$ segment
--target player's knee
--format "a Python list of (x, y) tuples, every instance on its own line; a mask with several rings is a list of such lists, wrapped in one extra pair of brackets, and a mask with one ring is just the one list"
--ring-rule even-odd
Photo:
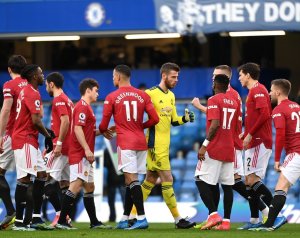
[(87, 193), (93, 193), (95, 189), (95, 187), (94, 183), (87, 183), (84, 187), (84, 192)]

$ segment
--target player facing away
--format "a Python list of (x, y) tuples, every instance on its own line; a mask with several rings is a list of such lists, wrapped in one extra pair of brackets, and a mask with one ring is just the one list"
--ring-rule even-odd
[[(271, 87), (270, 94), (272, 103), (278, 105), (273, 109), (272, 116), (276, 131), (275, 146), (275, 162), (274, 169), (278, 172), (280, 172), (279, 178), (276, 186), (274, 196), (270, 206), (270, 209), (268, 219), (262, 227), (258, 228), (259, 230), (268, 231), (272, 231), (279, 228), (279, 227), (287, 222), (286, 218), (282, 216), (278, 218), (278, 215), (285, 203), (288, 190), (292, 185), (296, 183), (300, 176), (300, 106), (295, 102), (289, 100), (288, 98), (291, 88), (291, 83), (285, 79), (276, 79), (271, 82)], [(286, 155), (284, 162), (280, 165), (280, 159), (283, 148), (285, 149)]]
[(211, 189), (211, 185), (215, 185), (218, 183), (225, 185), (224, 195), (230, 201), (224, 202), (224, 214), (223, 227), (217, 229), (224, 230), (230, 230), (230, 218), (233, 199), (232, 185), (234, 184), (234, 137), (236, 133), (239, 113), (240, 108), (237, 102), (230, 96), (226, 93), (229, 83), (229, 79), (226, 75), (220, 74), (215, 76), (213, 83), (213, 88), (215, 95), (209, 98), (207, 104), (207, 120), (206, 131), (207, 137), (198, 152), (198, 161), (195, 172), (195, 177), (196, 185), (199, 191), (202, 200), (210, 212), (206, 223), (201, 228), (201, 230), (209, 229), (221, 223), (222, 223), (222, 217), (218, 214), (216, 205), (214, 201), (214, 190)]
[(72, 113), (74, 106), (72, 102), (64, 92), (63, 90), (64, 76), (57, 72), (52, 72), (46, 78), (46, 89), (49, 95), (54, 98), (52, 103), (51, 124), (51, 129), (56, 136), (53, 140), (54, 150), (45, 155), (46, 167), (46, 171), (48, 175), (46, 184), (45, 185), (45, 194), (53, 206), (56, 212), (55, 218), (51, 225), (55, 226), (59, 218), (61, 207), (61, 203), (60, 199), (62, 191), (67, 191), (69, 184), (70, 173), (68, 155), (70, 140), (70, 135), (72, 119)]
[[(177, 208), (176, 198), (173, 187), (173, 178), (171, 173), (171, 169), (169, 157), (170, 141), (170, 135), (171, 125), (178, 126), (188, 122), (194, 122), (194, 112), (186, 112), (184, 116), (178, 116), (176, 110), (175, 95), (171, 90), (178, 84), (178, 77), (180, 69), (178, 65), (174, 63), (164, 63), (160, 69), (161, 79), (160, 84), (152, 88), (144, 91), (150, 96), (160, 120), (158, 124), (149, 128), (146, 137), (148, 143), (147, 166), (147, 170), (146, 177), (142, 185), (142, 189), (144, 201), (147, 199), (159, 176), (162, 183), (162, 194), (165, 202), (174, 218), (176, 227), (184, 229), (193, 227), (196, 224), (181, 217)], [(136, 213), (133, 208), (133, 213)]]
[(261, 196), (265, 204), (269, 207), (272, 199), (272, 195), (269, 189), (263, 184), (262, 180), (265, 176), (267, 165), (272, 152), (272, 142), (271, 107), (270, 99), (267, 90), (263, 85), (259, 83), (260, 69), (259, 65), (252, 63), (246, 63), (238, 68), (239, 76), (239, 80), (242, 86), (249, 89), (248, 95), (246, 101), (245, 124), (245, 132), (241, 136), (243, 142), (243, 146), (245, 150), (245, 156), (244, 165), (246, 180), (245, 182), (248, 187), (248, 195), (251, 213), (250, 221), (238, 229), (248, 229), (260, 227), (262, 222), (259, 222), (259, 201)]
[[(116, 229), (144, 229), (148, 228), (148, 223), (144, 211), (143, 196), (140, 183), (138, 179), (138, 174), (146, 174), (146, 169), (147, 145), (143, 129), (151, 127), (159, 122), (159, 118), (156, 112), (149, 96), (143, 91), (132, 87), (130, 83), (131, 71), (129, 67), (125, 65), (117, 65), (113, 72), (113, 83), (118, 89), (107, 96), (104, 103), (103, 117), (99, 129), (102, 133), (106, 132), (111, 116), (113, 115), (116, 127), (117, 138), (118, 168), (124, 173), (126, 189), (124, 211), (123, 216), (117, 226)], [(136, 223), (129, 227), (128, 220), (133, 204), (135, 205), (138, 214)], [(144, 111), (148, 114), (149, 120), (143, 123)]]
[[(237, 130), (235, 130), (234, 141), (234, 176), (235, 182), (232, 188), (234, 190), (247, 200), (248, 200), (248, 195), (245, 184), (242, 179), (244, 175), (244, 169), (242, 152), (243, 148), (242, 141), (239, 136), (242, 132), (242, 101), (240, 96), (236, 90), (232, 88), (229, 83), (226, 93), (227, 95), (232, 97), (235, 100), (239, 107), (237, 111), (238, 115), (238, 119)], [(220, 65), (215, 67), (212, 79), (214, 80), (215, 76), (221, 74), (226, 75), (231, 81), (232, 73), (231, 68), (227, 65)], [(213, 193), (216, 207), (218, 207), (220, 195), (219, 184), (215, 185), (210, 185), (211, 189)], [(207, 111), (207, 107), (201, 104), (199, 98), (194, 98), (192, 101), (192, 105), (204, 113), (208, 112)], [(224, 192), (228, 189), (226, 185), (222, 185), (224, 193), (224, 203), (231, 202), (232, 198), (233, 199), (230, 192)], [(259, 210), (261, 210), (263, 214), (263, 217), (267, 218), (269, 209), (260, 199), (259, 204)], [(226, 230), (230, 229), (230, 223), (223, 220), (221, 225), (214, 228), (219, 229)], [(194, 227), (196, 228), (201, 228), (206, 222), (205, 220), (204, 222)], [(225, 205), (224, 204), (224, 208), (229, 206)], [(226, 215), (224, 215), (224, 219), (226, 219)]]
[[(46, 169), (39, 146), (38, 139), (38, 134), (40, 133), (45, 136), (45, 147), (49, 153), (53, 148), (52, 139), (41, 120), (42, 114), (42, 103), (39, 91), (38, 90), (38, 86), (43, 85), (44, 79), (43, 73), (41, 69), (38, 65), (28, 65), (22, 70), (21, 77), (28, 80), (28, 85), (23, 88), (18, 97), (16, 110), (17, 112), (12, 137), (12, 148), (14, 151), (17, 175), (17, 184), (15, 193), (16, 211), (16, 218), (13, 230), (25, 231), (34, 228), (44, 230), (51, 230), (53, 228), (46, 225), (41, 218), (41, 208), (43, 200), (44, 188), (46, 177)], [(31, 228), (28, 228), (23, 222), (23, 217), (24, 203), (26, 203), (26, 196), (27, 190), (31, 182), (30, 176), (35, 176), (32, 193), (33, 203), (33, 215)]]
[(73, 116), (69, 148), (68, 154), (70, 167), (70, 185), (63, 197), (62, 204), (62, 208), (58, 222), (55, 227), (58, 229), (62, 229), (66, 230), (75, 229), (68, 224), (66, 219), (75, 201), (76, 197), (83, 187), (84, 191), (83, 201), (90, 220), (90, 228), (95, 229), (111, 229), (112, 227), (104, 224), (97, 219), (94, 198), (94, 178), (93, 163), (95, 159), (94, 155), (95, 137), (100, 134), (96, 130), (96, 119), (90, 103), (92, 103), (97, 101), (99, 86), (96, 80), (88, 78), (80, 82), (79, 87), (81, 98), (76, 104), (73, 111)]
[(15, 211), (10, 194), (10, 188), (5, 176), (6, 170), (14, 166), (14, 155), (13, 151), (11, 147), (11, 139), (16, 115), (16, 111), (17, 101), (19, 94), (23, 87), (27, 85), (27, 80), (21, 78), (20, 74), (22, 70), (27, 64), (26, 60), (23, 56), (19, 55), (12, 55), (8, 61), (8, 72), (10, 76), (11, 80), (4, 83), (3, 90), (4, 101), (0, 116), (0, 197), (4, 204), (7, 214), (0, 224), (0, 230), (6, 228), (10, 225), (14, 223), (15, 215)]

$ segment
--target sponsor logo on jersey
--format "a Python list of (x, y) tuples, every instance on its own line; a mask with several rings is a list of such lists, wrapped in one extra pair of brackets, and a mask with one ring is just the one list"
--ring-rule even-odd
[(209, 105), (207, 109), (209, 110), (210, 109), (215, 109), (219, 107), (216, 105), (211, 105), (210, 107)]
[(255, 93), (254, 98), (263, 97), (264, 97), (264, 94), (256, 94)]
[(55, 106), (64, 106), (65, 104), (65, 102), (59, 102), (55, 103)]
[(282, 116), (281, 113), (277, 113), (277, 114), (272, 115), (273, 120), (274, 118)]

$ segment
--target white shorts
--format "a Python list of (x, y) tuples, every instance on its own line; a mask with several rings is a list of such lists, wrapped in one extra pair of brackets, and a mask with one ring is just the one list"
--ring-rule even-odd
[(17, 179), (19, 179), (27, 176), (27, 174), (31, 174), (32, 175), (37, 176), (37, 172), (46, 171), (45, 161), (44, 160), (42, 156), (41, 152), (39, 148), (37, 149), (33, 146), (30, 144), (25, 143), (23, 147), (24, 148), (20, 149), (14, 150), (14, 153), (16, 165)]
[(44, 158), (46, 166), (46, 172), (50, 174), (51, 177), (57, 181), (69, 181), (70, 177), (70, 168), (68, 160), (68, 156), (64, 155), (62, 155), (58, 157), (54, 157), (54, 154), (52, 150), (50, 153), (46, 154)]
[(123, 150), (119, 147), (117, 148), (118, 158), (118, 170), (129, 173), (134, 174), (138, 173), (139, 174), (146, 174), (146, 166), (147, 150), (143, 151), (129, 150)]
[(237, 174), (241, 176), (244, 176), (244, 170), (243, 157), (243, 153), (242, 155), (243, 151), (242, 150), (238, 150), (234, 149), (235, 160), (234, 163), (234, 174)]
[(78, 178), (83, 180), (84, 182), (89, 183), (93, 183), (94, 181), (94, 169), (92, 165), (86, 158), (83, 158), (78, 164), (74, 164), (70, 165), (70, 183), (78, 179)]
[(225, 162), (217, 160), (211, 159), (208, 155), (207, 151), (205, 154), (205, 160), (203, 161), (199, 160), (196, 167), (195, 176), (196, 179), (199, 179), (211, 185), (215, 185), (219, 183), (226, 185), (233, 185), (234, 183), (234, 163), (232, 162)]
[(11, 138), (9, 135), (5, 135), (3, 138), (3, 147), (4, 151), (1, 155), (0, 153), (0, 168), (4, 169), (5, 170), (14, 169), (15, 167), (14, 153), (11, 147)]
[(300, 154), (296, 153), (291, 153), (286, 156), (284, 162), (281, 167), (281, 172), (285, 177), (291, 184), (295, 184), (299, 178), (300, 176)]
[(264, 145), (262, 142), (261, 144), (253, 148), (245, 150), (245, 155), (244, 166), (245, 172), (245, 176), (249, 175), (253, 173), (255, 174), (262, 179), (266, 176), (265, 175), (267, 167), (272, 151), (271, 149), (267, 149)]

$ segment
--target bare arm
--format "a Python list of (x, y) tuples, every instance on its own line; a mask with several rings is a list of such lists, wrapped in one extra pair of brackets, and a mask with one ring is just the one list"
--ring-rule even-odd
[(13, 102), (13, 100), (12, 98), (8, 98), (4, 100), (3, 105), (0, 116), (0, 135), (1, 137), (4, 136), (4, 135), (9, 118)]
[[(67, 135), (70, 123), (69, 120), (69, 116), (67, 115), (62, 115), (60, 118), (61, 123), (60, 124), (60, 129), (57, 141), (62, 142), (65, 140), (66, 135)], [(57, 143), (54, 150), (54, 156), (57, 157), (61, 155), (62, 145)]]
[(46, 129), (43, 124), (41, 120), (41, 115), (38, 113), (34, 114), (31, 114), (31, 116), (33, 124), (35, 127), (39, 132), (40, 133), (44, 136), (48, 138), (51, 138), (51, 136)]
[(82, 126), (75, 125), (74, 130), (76, 137), (78, 141), (84, 150), (85, 151), (86, 159), (91, 163), (95, 162), (94, 161), (94, 155), (92, 151), (90, 149), (85, 138), (84, 132), (83, 131)]
[(191, 102), (193, 106), (202, 112), (206, 114), (207, 112), (207, 107), (201, 104), (199, 98), (195, 97), (192, 101), (193, 102)]
[[(211, 123), (206, 140), (210, 142), (215, 137), (216, 133), (217, 132), (219, 127), (220, 127), (220, 121), (215, 119), (211, 121)], [(198, 159), (203, 160), (205, 159), (204, 155), (205, 155), (207, 148), (208, 147), (204, 145), (204, 142), (198, 152)]]

